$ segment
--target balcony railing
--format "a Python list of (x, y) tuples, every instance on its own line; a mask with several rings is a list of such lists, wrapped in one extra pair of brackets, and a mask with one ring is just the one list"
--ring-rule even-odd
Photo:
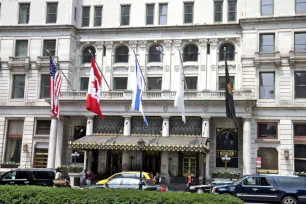
[[(50, 57), (48, 56), (38, 56), (37, 58), (36, 65), (37, 69), (40, 69), (42, 67), (49, 67), (50, 65)], [(56, 64), (57, 62), (58, 64), (58, 58), (59, 57), (55, 56), (53, 58)]]
[(27, 71), (30, 67), (30, 57), (9, 57), (8, 67), (11, 69), (14, 67), (18, 67), (25, 68)]
[[(185, 91), (184, 94), (185, 100), (225, 100), (225, 91), (215, 91), (205, 90), (203, 91)], [(148, 91), (143, 93), (142, 100), (174, 100), (176, 95), (176, 91)], [(133, 95), (132, 91), (109, 91), (101, 93), (101, 100), (132, 100), (132, 95)], [(70, 91), (66, 92), (61, 92), (60, 100), (86, 100), (87, 92), (77, 91)], [(239, 100), (252, 100), (251, 90), (233, 90), (234, 99)]]

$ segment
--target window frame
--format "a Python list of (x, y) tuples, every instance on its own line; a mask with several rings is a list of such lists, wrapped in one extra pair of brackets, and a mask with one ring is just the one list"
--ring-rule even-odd
[[(194, 20), (194, 2), (184, 2), (184, 24), (193, 24)], [(192, 13), (186, 13), (186, 6), (188, 5), (192, 5)], [(186, 22), (186, 15), (191, 15), (192, 17), (191, 22)]]
[[(225, 42), (221, 44), (219, 48), (218, 57), (219, 62), (225, 61), (224, 52), (224, 50), (223, 50), (226, 45), (227, 51), (226, 50), (227, 55), (227, 62), (230, 61), (235, 61), (236, 57), (236, 46), (231, 42)], [(229, 50), (229, 45), (232, 46), (233, 50), (230, 50), (230, 53)], [(229, 56), (233, 55), (232, 56), (234, 57), (230, 59)]]
[[(146, 20), (146, 25), (154, 25), (154, 21), (155, 19), (154, 18), (155, 14), (154, 16), (155, 12), (155, 3), (153, 4), (146, 4), (146, 17), (145, 22)], [(153, 6), (153, 14), (149, 16), (152, 16), (153, 20), (151, 24), (148, 23), (148, 6)]]
[[(186, 44), (183, 49), (183, 62), (198, 62), (199, 58), (199, 48), (197, 44), (189, 43), (191, 44)], [(195, 46), (193, 47), (197, 48), (196, 60), (188, 60), (186, 59), (187, 57), (187, 52), (185, 52), (185, 48), (186, 50), (188, 46)], [(188, 52), (188, 53), (192, 53), (193, 52)]]
[[(228, 0), (228, 22), (236, 22), (237, 20), (237, 0)], [(235, 2), (235, 11), (231, 11), (229, 10), (229, 6), (230, 2)], [(234, 17), (235, 15), (235, 19), (233, 20), (229, 20), (230, 15), (231, 13), (235, 13)]]
[[(35, 135), (39, 135), (48, 136), (50, 135), (51, 125), (51, 120), (45, 119), (36, 119), (35, 124), (36, 122), (35, 127)], [(39, 126), (38, 125), (40, 121), (49, 121), (50, 123), (49, 133), (43, 134), (45, 133), (38, 133), (38, 128)]]
[[(214, 23), (222, 23), (223, 21), (223, 0), (214, 0)], [(216, 21), (216, 4), (219, 3), (221, 4), (221, 12), (217, 12), (220, 13), (221, 13), (221, 20), (220, 21)]]
[[(147, 77), (148, 87), (150, 87), (151, 88), (150, 91), (161, 91), (162, 89), (162, 85), (163, 77), (161, 76), (149, 76)], [(160, 89), (152, 89), (152, 86), (150, 86), (149, 80), (150, 78), (154, 78), (158, 80), (160, 79), (161, 80), (160, 85)]]
[[(168, 21), (168, 3), (159, 3), (158, 6), (159, 4), (158, 17), (158, 24), (161, 25), (167, 25)], [(161, 8), (162, 6), (166, 6), (166, 14), (165, 15), (161, 15)], [(163, 24), (161, 24), (161, 17), (164, 16), (165, 16), (166, 20), (167, 21)]]
[(40, 83), (39, 87), (40, 87), (39, 95), (39, 99), (50, 99), (51, 95), (50, 97), (50, 93), (49, 92), (49, 97), (43, 97), (42, 94), (43, 87), (42, 86), (43, 80), (42, 80), (44, 75), (44, 77), (47, 77), (49, 78), (49, 86), (45, 86), (48, 87), (49, 87), (49, 91), (50, 89), (50, 74), (48, 74), (42, 73), (40, 76)]
[[(115, 48), (114, 57), (114, 63), (129, 63), (130, 50), (128, 46), (124, 44), (122, 44), (120, 45)], [(118, 49), (122, 47), (126, 47), (128, 52), (127, 53), (127, 54), (117, 54)], [(127, 61), (125, 62), (118, 61), (117, 55), (118, 57), (118, 55), (121, 56), (127, 56)]]
[[(120, 5), (120, 26), (130, 26), (130, 22), (131, 10), (131, 5), (129, 4), (124, 4)], [(124, 15), (123, 17), (123, 8), (125, 7), (129, 7), (129, 13), (128, 15)], [(123, 24), (123, 18), (125, 17), (128, 16), (128, 24)]]
[[(258, 81), (259, 79), (258, 86), (259, 84), (258, 89), (259, 87), (258, 94), (259, 94), (258, 97), (259, 100), (275, 100), (276, 98), (276, 75), (275, 71), (259, 71), (258, 76), (259, 76)], [(274, 97), (272, 98), (261, 98), (261, 94), (260, 87), (262, 86), (260, 82), (261, 82), (261, 74), (271, 74), (273, 73), (274, 75), (274, 87), (273, 85), (274, 89), (273, 87), (274, 94), (273, 92)]]
[[(57, 22), (58, 7), (58, 2), (46, 2), (47, 6), (46, 7), (46, 24), (56, 24)], [(56, 13), (48, 13), (48, 7), (53, 4), (56, 4)], [(48, 16), (51, 15), (56, 15), (55, 22), (48, 22)]]
[[(257, 122), (257, 139), (260, 140), (278, 140), (278, 122), (269, 122), (259, 121), (261, 122)], [(260, 137), (259, 134), (259, 125), (262, 124), (276, 124), (276, 136), (274, 137), (266, 136), (268, 137)]]
[[(94, 27), (97, 27), (102, 26), (102, 22), (103, 10), (103, 6), (101, 5), (95, 5), (94, 8)], [(97, 8), (101, 8), (101, 16), (97, 16), (96, 14), (96, 10)], [(96, 25), (96, 19), (99, 18), (100, 18), (101, 24), (100, 25)]]
[[(30, 19), (30, 15), (31, 3), (29, 2), (20, 2), (19, 5), (18, 20), (18, 24), (29, 24)], [(29, 10), (27, 11), (30, 11), (26, 14), (24, 14), (28, 17), (26, 23), (22, 23), (20, 22), (21, 16), (21, 6), (24, 6), (27, 5)]]
[[(80, 26), (85, 27), (89, 27), (90, 25), (90, 20), (91, 6), (82, 6), (82, 25)], [(88, 17), (84, 17), (84, 12), (85, 14), (84, 9), (89, 9), (88, 13)], [(86, 19), (87, 20), (88, 18), (88, 25), (84, 25), (84, 19)]]
[[(224, 77), (226, 82), (226, 76), (225, 75), (223, 76), (224, 75), (219, 75), (218, 80), (218, 90), (222, 90), (221, 91), (225, 90), (225, 87), (220, 88), (220, 80), (221, 82), (220, 77)], [(234, 91), (235, 89), (235, 76), (230, 75), (229, 78), (230, 76), (230, 80), (232, 76), (233, 79), (232, 83), (233, 85), (232, 87)]]
[[(305, 73), (306, 75), (306, 71), (303, 70), (303, 71), (294, 70), (293, 72), (294, 76), (294, 85), (293, 83), (294, 89), (294, 100), (302, 100), (306, 99), (306, 97), (302, 98), (300, 97), (296, 97), (297, 92), (296, 89), (296, 85), (297, 87), (296, 82), (296, 73)], [(306, 83), (304, 87), (305, 87), (306, 90)]]
[(304, 136), (297, 136), (298, 138), (296, 141), (295, 128), (294, 126), (297, 125), (301, 125), (306, 126), (306, 123), (304, 122), (294, 122), (293, 125), (293, 131), (294, 143), (297, 142), (301, 141), (301, 140), (306, 142), (306, 135)]
[[(162, 63), (163, 61), (164, 49), (162, 45), (160, 44), (154, 44), (150, 46), (148, 50), (148, 63)], [(152, 56), (151, 51), (151, 50), (153, 47), (157, 47), (155, 46), (160, 46), (162, 48), (161, 55), (162, 58), (161, 61), (152, 61), (152, 59), (151, 54)], [(154, 54), (152, 55), (156, 55), (158, 54)]]
[[(276, 48), (275, 41), (275, 33), (259, 33), (259, 52), (262, 53), (266, 54), (269, 53), (267, 54), (275, 53)], [(263, 46), (262, 45), (262, 37), (260, 36), (264, 36), (267, 35), (265, 36), (269, 35), (273, 35), (273, 52), (265, 52), (261, 51)], [(267, 45), (265, 46), (269, 46), (271, 45)]]
[[(274, 2), (275, 4), (274, 0), (272, 0), (272, 4), (263, 4), (263, 1), (265, 0), (260, 0), (260, 12), (261, 16), (274, 16)], [(263, 12), (263, 6), (270, 6), (268, 5), (272, 5), (272, 14), (270, 14), (264, 15)]]
[(46, 45), (45, 43), (49, 41), (49, 42), (54, 41), (55, 45), (54, 48), (54, 55), (52, 55), (52, 52), (53, 50), (47, 49), (51, 52), (50, 53), (53, 57), (56, 56), (57, 52), (56, 54), (57, 49), (56, 51), (57, 45), (57, 40), (55, 39), (43, 39), (43, 45), (42, 56), (48, 56), (50, 55), (46, 53)]
[(305, 40), (305, 44), (297, 44), (300, 45), (305, 45), (305, 50), (301, 51), (296, 51), (296, 35), (299, 34), (305, 34), (306, 36), (306, 31), (304, 32), (294, 32), (294, 51), (297, 52), (306, 52), (306, 38)]
[[(28, 54), (29, 50), (29, 40), (27, 39), (16, 39), (15, 44), (15, 51), (14, 56), (17, 57), (27, 57), (29, 53)], [(17, 56), (17, 46), (18, 42), (22, 42), (20, 41), (27, 41), (27, 52), (25, 56)]]
[(90, 57), (89, 53), (85, 52), (87, 49), (91, 49), (92, 53), (95, 58), (96, 54), (96, 49), (93, 45), (89, 45), (85, 47), (83, 47), (82, 54), (82, 58), (81, 60), (82, 64), (91, 63), (90, 58), (89, 59), (88, 63), (85, 59), (84, 53), (88, 54), (86, 56), (86, 57)]
[(305, 14), (306, 12), (306, 11), (304, 12), (297, 12), (297, 10), (298, 6), (296, 5), (301, 4), (306, 4), (306, 0), (305, 2), (297, 2), (297, 0), (295, 0), (295, 14)]
[[(126, 76), (114, 76), (113, 79), (113, 90), (116, 91), (123, 91), (127, 90), (128, 86), (128, 77)], [(124, 89), (120, 89), (116, 88), (116, 82), (115, 84), (116, 80), (114, 80), (118, 78), (125, 78), (126, 80), (126, 88)]]
[[(187, 91), (197, 91), (198, 89), (199, 83), (198, 82), (198, 78), (199, 80), (198, 76), (185, 76), (185, 81), (187, 88), (187, 90), (185, 86), (184, 85), (184, 90)], [(188, 86), (187, 82), (187, 78), (196, 78), (196, 88), (194, 89), (190, 89)]]
[[(14, 100), (22, 100), (22, 102), (25, 98), (26, 94), (26, 74), (22, 73), (13, 73), (12, 76), (11, 93), (11, 99)], [(13, 97), (15, 89), (14, 83), (15, 81), (15, 77), (18, 76), (24, 76), (24, 81), (23, 94), (23, 98), (15, 98)]]
[(79, 86), (81, 92), (82, 91), (87, 91), (88, 90), (88, 86), (87, 84), (87, 88), (86, 89), (82, 89), (82, 80), (87, 79), (88, 79), (88, 83), (89, 85), (89, 77), (83, 76), (81, 77), (80, 78), (80, 88)]
[[(7, 120), (6, 133), (5, 138), (3, 142), (4, 144), (3, 153), (3, 161), (8, 161), (7, 156), (8, 147), (8, 143), (9, 139), (17, 139), (21, 140), (20, 155), (19, 162), (16, 163), (20, 163), (21, 159), (22, 149), (22, 141), (24, 134), (24, 126), (25, 120), (20, 118), (15, 118), (13, 119), (9, 119)], [(10, 123), (13, 121), (21, 121), (23, 122), (22, 133), (18, 134), (10, 134), (9, 130), (10, 128)]]

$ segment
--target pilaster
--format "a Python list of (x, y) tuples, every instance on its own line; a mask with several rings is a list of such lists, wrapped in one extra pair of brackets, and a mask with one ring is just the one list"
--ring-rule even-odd
[(47, 168), (55, 168), (55, 154), (56, 150), (57, 132), (57, 123), (58, 119), (57, 118), (52, 116), (51, 119), (50, 135), (49, 140), (48, 157)]
[(169, 117), (163, 117), (162, 130), (162, 136), (165, 137), (169, 136)]
[(243, 175), (247, 175), (251, 174), (251, 118), (243, 118)]
[(170, 183), (170, 177), (168, 172), (169, 168), (169, 152), (165, 151), (162, 151), (161, 154), (161, 166), (160, 173), (162, 180), (162, 182), (166, 182), (164, 183), (168, 184)]
[[(208, 140), (207, 145), (207, 146), (209, 150), (210, 129), (210, 118), (202, 117), (202, 137), (206, 138)], [(206, 180), (210, 180), (211, 179), (210, 172), (210, 162), (209, 158), (210, 156), (208, 153), (205, 157), (205, 178)], [(199, 162), (200, 167), (204, 165), (204, 155), (201, 159), (201, 155), (199, 160)], [(202, 171), (202, 176), (200, 173), (200, 177), (199, 179), (201, 182), (201, 177), (203, 181), (204, 174)], [(201, 173), (201, 171), (199, 172)]]
[(130, 136), (131, 134), (131, 118), (129, 115), (128, 117), (124, 117), (124, 134), (122, 135), (126, 136)]
[(56, 146), (56, 152), (55, 163), (55, 167), (61, 166), (63, 163), (63, 124), (64, 120), (65, 119), (62, 118), (58, 119), (58, 121), (57, 135)]

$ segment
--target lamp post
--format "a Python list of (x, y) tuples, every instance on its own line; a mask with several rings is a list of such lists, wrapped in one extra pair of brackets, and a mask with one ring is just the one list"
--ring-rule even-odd
[(142, 159), (143, 155), (143, 152), (142, 152), (144, 148), (145, 145), (145, 141), (141, 138), (137, 143), (138, 146), (140, 151), (140, 178), (139, 189), (142, 190), (142, 167), (143, 157)]
[(72, 158), (74, 158), (74, 162), (76, 166), (76, 164), (77, 158), (81, 155), (79, 153), (75, 151), (75, 152), (71, 154)]
[(227, 170), (227, 165), (229, 161), (230, 163), (231, 158), (227, 156), (227, 153), (225, 156), (220, 159), (225, 163), (225, 170)]

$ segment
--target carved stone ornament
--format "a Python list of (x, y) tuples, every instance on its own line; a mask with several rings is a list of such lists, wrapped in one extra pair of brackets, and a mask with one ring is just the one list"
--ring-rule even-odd
[(166, 106), (163, 107), (164, 112), (167, 112), (168, 111), (168, 107)]
[(129, 41), (129, 43), (130, 47), (134, 47), (134, 49), (137, 45), (137, 41)]
[(146, 48), (147, 42), (148, 41), (139, 41), (138, 43), (141, 50), (144, 50)]
[(216, 66), (215, 65), (211, 65), (211, 70), (214, 71), (215, 71)]
[(174, 40), (174, 46), (177, 47), (181, 47), (182, 41), (183, 40)]
[(144, 71), (144, 66), (141, 66), (140, 68), (143, 73)]
[(103, 49), (103, 47), (104, 43), (102, 42), (96, 42), (95, 45), (97, 48), (98, 49)]
[(103, 44), (106, 46), (106, 49), (112, 49), (113, 47), (113, 42), (111, 41), (107, 41)]
[(106, 68), (106, 72), (109, 73), (111, 69), (110, 68), (108, 65)]
[(207, 109), (209, 108), (205, 107), (203, 108), (204, 112), (207, 112), (209, 110)]
[(125, 106), (125, 111), (127, 111), (128, 112), (130, 108), (129, 106)]
[(165, 71), (168, 72), (169, 72), (169, 67), (170, 69), (169, 65), (166, 65), (165, 67)]
[(131, 66), (130, 69), (131, 72), (134, 72), (135, 68), (134, 70), (134, 66)]
[(172, 42), (172, 40), (164, 40), (164, 46), (166, 50), (170, 50)]
[(175, 67), (175, 71), (178, 72), (179, 70), (179, 65), (176, 65)]
[(206, 39), (199, 39), (199, 43), (202, 48), (205, 49), (207, 45), (208, 40)]
[(218, 39), (211, 39), (210, 42), (210, 46), (212, 50), (214, 50), (218, 47), (217, 46)]
[(205, 71), (205, 65), (202, 65), (201, 67), (201, 71)]
[(240, 46), (240, 38), (236, 38), (235, 42), (236, 40), (236, 44), (239, 48)]

